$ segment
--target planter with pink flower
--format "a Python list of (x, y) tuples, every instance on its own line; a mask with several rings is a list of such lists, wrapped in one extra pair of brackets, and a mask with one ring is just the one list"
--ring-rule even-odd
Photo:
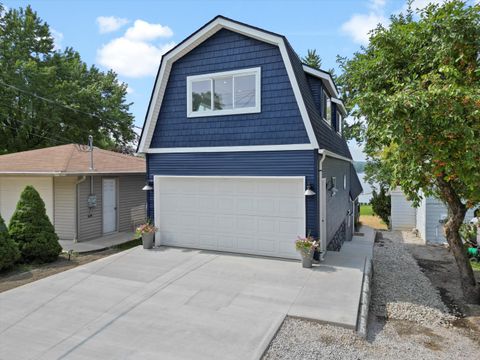
[(319, 244), (313, 237), (309, 235), (310, 236), (304, 237), (299, 237), (295, 242), (296, 249), (300, 254), (302, 258), (302, 267), (307, 268), (312, 268), (313, 255)]
[(136, 232), (137, 236), (142, 238), (143, 248), (146, 249), (150, 249), (153, 247), (154, 241), (155, 231), (156, 233), (157, 229), (154, 225), (149, 222), (146, 223), (141, 225), (137, 227)]

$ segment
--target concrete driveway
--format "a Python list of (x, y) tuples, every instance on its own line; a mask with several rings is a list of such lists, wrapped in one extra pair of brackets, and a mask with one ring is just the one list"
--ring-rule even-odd
[[(326, 265), (312, 270), (302, 269), (299, 262), (293, 261), (170, 248), (145, 251), (139, 247), (112, 256), (0, 294), (0, 359), (235, 359), (259, 359), (287, 314), (297, 312), (303, 316), (315, 318), (321, 301), (319, 294), (333, 292), (328, 290), (336, 280), (332, 273), (343, 274), (341, 278), (355, 279), (354, 284), (346, 282), (344, 291), (337, 285), (336, 298), (349, 302), (336, 304), (332, 295), (326, 295), (329, 305), (323, 311), (330, 314), (336, 305), (343, 310), (349, 306), (355, 311), (355, 317), (347, 320), (354, 323), (359, 299), (348, 300), (349, 294), (361, 285), (361, 271), (354, 266), (341, 269)], [(310, 293), (309, 287), (314, 287), (314, 294)]]

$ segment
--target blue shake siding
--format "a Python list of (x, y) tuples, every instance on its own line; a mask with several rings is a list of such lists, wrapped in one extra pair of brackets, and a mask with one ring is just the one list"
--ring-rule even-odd
[[(318, 192), (318, 153), (312, 150), (300, 151), (240, 152), (208, 153), (185, 153), (147, 154), (148, 176), (151, 181), (154, 175), (215, 176), (306, 176), (305, 182), (313, 185), (315, 192)], [(313, 237), (318, 237), (318, 196), (306, 197), (306, 225), (305, 233), (310, 232)], [(153, 219), (153, 191), (149, 191), (148, 203), (149, 217)]]
[[(223, 29), (184, 56), (173, 64), (151, 145), (152, 148), (169, 147), (194, 147), (271, 145), (309, 143), (308, 136), (278, 47)], [(187, 83), (187, 76), (250, 68), (261, 67), (261, 113), (187, 118), (187, 99), (186, 95)]]

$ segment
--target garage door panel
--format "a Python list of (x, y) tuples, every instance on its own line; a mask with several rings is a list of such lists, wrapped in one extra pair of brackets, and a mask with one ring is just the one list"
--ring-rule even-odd
[(273, 218), (263, 217), (259, 217), (258, 220), (258, 232), (260, 233), (264, 233), (275, 234), (276, 232), (276, 228), (277, 220)]
[(231, 233), (221, 233), (216, 235), (217, 240), (219, 248), (222, 250), (233, 251), (236, 249), (237, 242), (236, 240), (236, 236)]
[(165, 245), (273, 256), (298, 258), (294, 245), (294, 240), (305, 232), (305, 213), (304, 182), (303, 178), (288, 179), (284, 178), (225, 178), (191, 177), (180, 178), (172, 177), (155, 177), (155, 216), (160, 228), (159, 234), (161, 243)]
[(235, 216), (233, 215), (218, 215), (216, 218), (216, 229), (212, 229), (212, 232), (213, 231), (217, 230), (222, 232), (226, 232), (230, 231), (231, 232), (235, 225)]
[(255, 217), (251, 216), (240, 216), (238, 217), (237, 218), (236, 225), (235, 229), (237, 233), (244, 234), (253, 234), (257, 232), (258, 232), (257, 224), (257, 220)]

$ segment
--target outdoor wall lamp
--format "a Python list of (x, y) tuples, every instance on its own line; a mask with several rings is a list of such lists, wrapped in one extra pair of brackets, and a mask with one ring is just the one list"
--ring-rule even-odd
[(307, 187), (304, 194), (306, 196), (312, 196), (317, 194), (313, 191), (312, 186), (311, 184), (307, 184)]
[(336, 187), (336, 177), (331, 177), (329, 183), (328, 181), (327, 189), (329, 190), (331, 197), (334, 197), (338, 191), (338, 189)]
[(153, 190), (153, 181), (149, 180), (148, 180), (145, 185), (142, 189), (144, 191), (148, 191)]

